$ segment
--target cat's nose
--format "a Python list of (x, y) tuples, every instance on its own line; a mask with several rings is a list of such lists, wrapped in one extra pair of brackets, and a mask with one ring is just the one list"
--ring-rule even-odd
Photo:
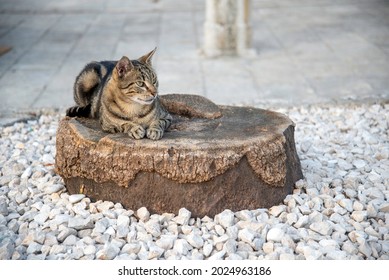
[(151, 89), (151, 93), (154, 97), (155, 96), (159, 93), (158, 92), (155, 88), (152, 90)]
[(156, 96), (158, 93), (158, 91), (156, 87), (148, 82), (145, 83), (145, 84), (147, 88), (148, 91), (154, 96)]

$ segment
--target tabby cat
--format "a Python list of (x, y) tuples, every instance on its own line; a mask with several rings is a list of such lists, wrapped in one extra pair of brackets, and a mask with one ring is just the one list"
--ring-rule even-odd
[(68, 109), (66, 115), (70, 117), (87, 117), (99, 119), (102, 129), (107, 132), (114, 133), (127, 133), (131, 138), (138, 139), (146, 137), (153, 140), (161, 139), (166, 129), (170, 126), (172, 119), (171, 115), (163, 107), (160, 102), (158, 96), (158, 82), (156, 74), (152, 67), (151, 59), (156, 49), (136, 60), (131, 60), (124, 56), (118, 61), (110, 61), (92, 62), (86, 65), (77, 77), (74, 86), (74, 99), (77, 105)]

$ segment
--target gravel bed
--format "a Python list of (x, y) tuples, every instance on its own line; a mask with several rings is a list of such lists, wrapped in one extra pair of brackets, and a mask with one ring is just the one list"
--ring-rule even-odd
[(121, 205), (108, 201), (92, 202), (82, 194), (70, 195), (66, 192), (62, 179), (54, 173), (55, 136), (60, 115), (42, 115), (39, 119), (0, 128), (0, 259), (228, 259), (232, 260), (249, 259), (389, 259), (389, 104), (381, 105), (344, 105), (300, 107), (280, 110), (296, 122), (296, 143), (305, 179), (298, 181), (293, 194), (287, 196), (282, 204), (267, 209), (245, 210), (237, 212), (226, 210), (214, 217), (192, 218), (189, 210), (182, 208), (179, 213), (151, 214), (146, 208), (136, 209), (124, 209)]

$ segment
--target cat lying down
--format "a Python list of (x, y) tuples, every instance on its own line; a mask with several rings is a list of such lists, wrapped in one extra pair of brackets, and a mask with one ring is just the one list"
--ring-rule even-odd
[(74, 99), (77, 105), (68, 109), (66, 115), (70, 117), (86, 117), (99, 119), (102, 129), (107, 132), (114, 133), (127, 133), (131, 138), (140, 139), (146, 137), (153, 140), (158, 140), (162, 138), (164, 133), (169, 127), (172, 121), (172, 117), (161, 104), (158, 95), (158, 82), (156, 74), (152, 66), (151, 59), (156, 49), (135, 60), (131, 60), (124, 56), (118, 61), (110, 61), (92, 62), (86, 65), (77, 77), (74, 86)]

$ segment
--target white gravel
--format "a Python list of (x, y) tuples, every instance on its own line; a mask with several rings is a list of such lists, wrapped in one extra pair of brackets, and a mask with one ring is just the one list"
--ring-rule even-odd
[(365, 105), (309, 106), (279, 110), (296, 122), (296, 144), (305, 179), (298, 181), (292, 195), (287, 196), (283, 203), (268, 209), (244, 210), (234, 213), (228, 209), (213, 217), (193, 218), (187, 209), (181, 209), (179, 213), (151, 214), (146, 208), (136, 209), (124, 209), (120, 204), (107, 201), (92, 202), (83, 195), (69, 195), (64, 187), (62, 179), (54, 173), (55, 137), (59, 115), (43, 115), (37, 120), (0, 128), (0, 259), (285, 259), (389, 259), (389, 105)]

